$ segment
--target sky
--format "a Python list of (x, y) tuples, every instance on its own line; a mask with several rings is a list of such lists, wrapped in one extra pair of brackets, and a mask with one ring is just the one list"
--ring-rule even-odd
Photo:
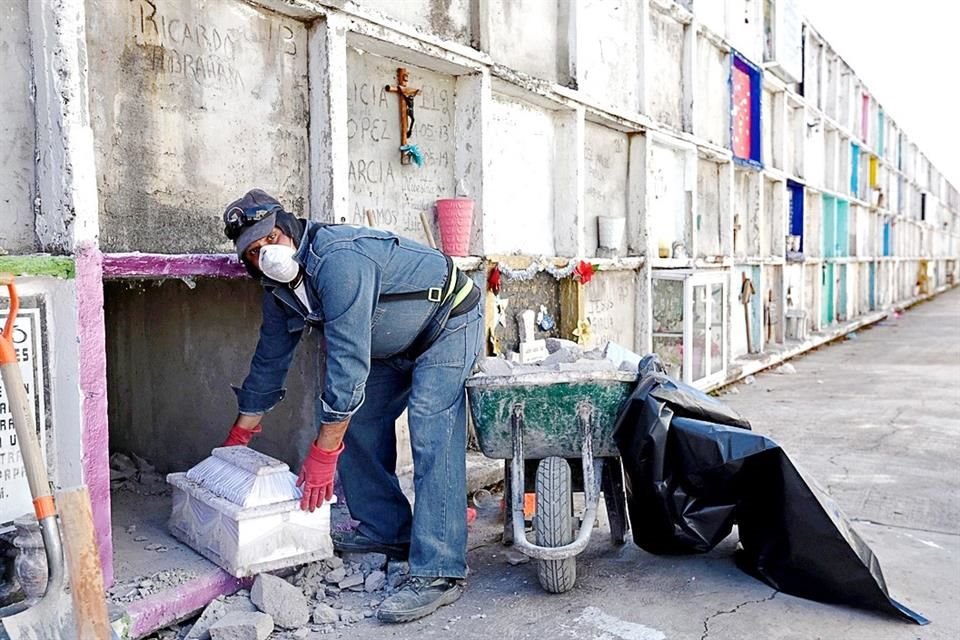
[(894, 121), (953, 185), (960, 190), (960, 4), (950, 0), (799, 0), (801, 9), (816, 29), (856, 73)]

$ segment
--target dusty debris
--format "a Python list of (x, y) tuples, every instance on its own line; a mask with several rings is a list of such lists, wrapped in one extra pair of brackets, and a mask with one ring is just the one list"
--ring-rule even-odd
[(163, 570), (147, 576), (142, 576), (114, 584), (108, 591), (108, 595), (111, 601), (118, 604), (126, 604), (156, 593), (181, 585), (197, 577), (196, 572), (175, 570)]
[[(336, 556), (302, 566), (286, 579), (270, 574), (262, 574), (258, 576), (250, 593), (244, 591), (214, 600), (194, 622), (191, 627), (188, 623), (177, 637), (181, 640), (208, 640), (214, 624), (221, 620), (232, 619), (238, 614), (258, 611), (269, 615), (277, 629), (272, 636), (281, 640), (295, 640), (331, 633), (374, 616), (381, 602), (401, 585), (409, 573), (409, 564), (401, 561), (389, 561), (385, 554), (368, 553), (364, 554), (348, 554), (343, 558)], [(256, 638), (256, 626), (247, 626), (243, 631), (230, 629), (229, 633), (248, 634), (228, 636), (226, 628), (220, 633), (222, 638)], [(136, 590), (142, 581), (156, 582), (163, 580), (153, 576), (144, 576), (130, 586)], [(333, 583), (328, 578), (340, 578)]]
[(258, 612), (245, 612), (227, 616), (210, 627), (210, 635), (213, 640), (265, 640), (273, 632), (275, 623), (269, 614)]
[[(115, 451), (110, 457), (110, 469), (111, 489), (128, 491), (141, 495), (167, 495), (172, 491), (162, 475), (158, 473), (151, 463), (135, 454), (127, 455)], [(132, 529), (128, 527), (128, 533), (135, 531), (135, 525), (131, 525)]]
[(250, 595), (250, 599), (259, 610), (270, 615), (276, 625), (288, 629), (296, 629), (307, 624), (310, 617), (308, 602), (302, 591), (295, 586), (283, 579), (269, 574), (259, 574), (254, 582)]
[(790, 363), (785, 363), (775, 369), (774, 372), (778, 374), (791, 375), (797, 372), (795, 367)]
[(354, 624), (360, 622), (364, 619), (364, 614), (361, 612), (353, 610), (347, 610), (345, 609), (340, 611), (340, 621), (346, 624)]
[(328, 604), (320, 603), (313, 609), (312, 622), (319, 625), (326, 624), (331, 624), (339, 621), (339, 612)]

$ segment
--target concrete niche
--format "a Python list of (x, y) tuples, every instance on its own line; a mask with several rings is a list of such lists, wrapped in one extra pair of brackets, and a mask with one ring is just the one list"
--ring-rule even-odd
[[(426, 234), (420, 217), (423, 212), (433, 221), (436, 199), (454, 197), (456, 189), (454, 164), (456, 151), (455, 120), (456, 81), (454, 77), (351, 48), (347, 55), (348, 89), (347, 99), (348, 113), (347, 127), (349, 162), (349, 219), (335, 221), (363, 225), (368, 225), (368, 213), (374, 225), (425, 242)], [(416, 145), (423, 155), (423, 165), (401, 163), (398, 94), (387, 91), (384, 87), (397, 85), (397, 70), (404, 67), (409, 73), (408, 88), (421, 90), (414, 98), (414, 127), (408, 142)], [(434, 239), (441, 242), (433, 224)]]
[(210, 0), (199, 4), (183, 0), (134, 0), (118, 3), (113, 0), (87, 1), (90, 107), (95, 139), (101, 222), (101, 245), (104, 250), (174, 253), (225, 251), (230, 248), (222, 234), (220, 215), (224, 204), (255, 185), (276, 194), (289, 209), (303, 215), (307, 212), (308, 150), (307, 138), (308, 104), (306, 28), (303, 23), (232, 0)]
[[(599, 125), (587, 122), (585, 132), (585, 183), (584, 200), (585, 240), (586, 254), (590, 256), (597, 255), (599, 241), (598, 234), (598, 217), (626, 218), (627, 211), (628, 157), (628, 138), (627, 134)], [(620, 247), (610, 247), (617, 250), (619, 255), (624, 254), (626, 233)]]

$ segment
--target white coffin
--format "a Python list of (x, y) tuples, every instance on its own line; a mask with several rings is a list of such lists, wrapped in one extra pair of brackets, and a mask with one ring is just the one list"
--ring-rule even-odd
[[(216, 486), (207, 487), (187, 478), (188, 473), (170, 473), (166, 480), (173, 488), (172, 512), (168, 525), (172, 534), (235, 577), (243, 577), (331, 557), (333, 549), (330, 533), (330, 504), (326, 503), (312, 513), (301, 511), (299, 507), (300, 493), (290, 481), (288, 495), (276, 495), (274, 503), (243, 507), (215, 494)], [(283, 473), (292, 475), (285, 463), (253, 451), (264, 466), (259, 470), (249, 468), (249, 455), (243, 469), (238, 467), (237, 476), (246, 473)]]

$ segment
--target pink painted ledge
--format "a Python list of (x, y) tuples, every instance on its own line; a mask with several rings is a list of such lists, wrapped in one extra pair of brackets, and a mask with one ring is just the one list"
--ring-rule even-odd
[(125, 611), (130, 625), (126, 636), (130, 638), (140, 638), (181, 620), (201, 610), (218, 597), (232, 594), (241, 589), (251, 587), (254, 578), (235, 578), (219, 568), (212, 568), (196, 578), (178, 586), (148, 596), (129, 605)]
[(188, 277), (239, 278), (248, 277), (247, 272), (234, 254), (158, 254), (134, 252), (130, 253), (103, 253), (103, 278), (177, 278)]

